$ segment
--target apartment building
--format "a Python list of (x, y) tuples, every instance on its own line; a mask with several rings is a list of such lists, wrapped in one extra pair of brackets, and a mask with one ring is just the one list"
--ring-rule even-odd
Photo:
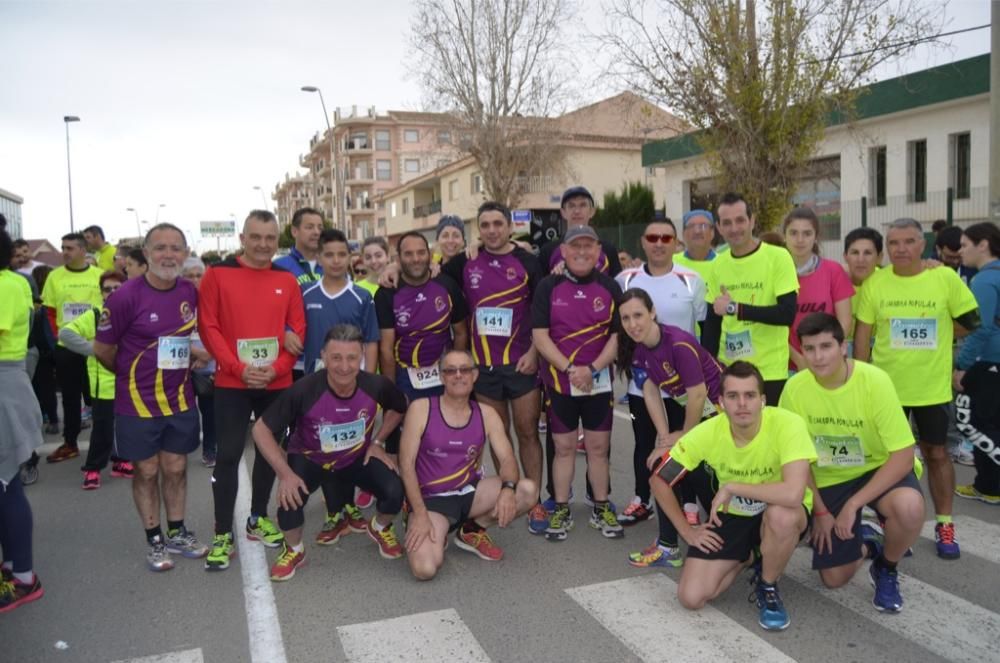
[(293, 175), (286, 173), (283, 181), (276, 184), (271, 196), (275, 204), (275, 212), (281, 229), (290, 222), (295, 210), (304, 207), (317, 207), (316, 196), (316, 185), (311, 174), (303, 174), (297, 173)]
[(23, 237), (22, 214), (22, 210), (23, 198), (0, 188), (0, 214), (3, 214), (7, 221), (7, 231), (10, 236), (15, 239), (19, 239)]

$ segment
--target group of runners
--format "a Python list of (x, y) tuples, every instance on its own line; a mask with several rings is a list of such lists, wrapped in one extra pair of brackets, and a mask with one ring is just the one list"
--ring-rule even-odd
[[(505, 554), (486, 530), (525, 517), (529, 531), (552, 542), (566, 541), (574, 525), (573, 482), (578, 447), (586, 453), (587, 524), (609, 540), (656, 513), (657, 540), (627, 557), (633, 567), (683, 566), (677, 599), (687, 608), (699, 610), (750, 568), (761, 627), (781, 630), (791, 623), (777, 584), (797, 545), (808, 538), (816, 571), (829, 588), (846, 584), (868, 559), (876, 610), (898, 613), (903, 605), (896, 567), (921, 532), (925, 509), (917, 447), (926, 463), (940, 558), (959, 558), (951, 495), (1000, 501), (995, 405), (987, 402), (1000, 360), (997, 308), (1000, 232), (992, 223), (966, 228), (961, 253), (967, 266), (983, 270), (970, 291), (951, 267), (921, 260), (924, 239), (919, 223), (905, 218), (889, 225), (886, 240), (891, 264), (880, 270), (884, 238), (871, 228), (851, 232), (844, 241), (847, 269), (818, 255), (819, 221), (809, 209), (795, 209), (782, 224), (789, 250), (759, 242), (750, 203), (736, 193), (722, 196), (715, 214), (701, 209), (685, 213), (680, 230), (662, 214), (651, 219), (641, 238), (645, 264), (621, 270), (617, 250), (588, 226), (596, 208), (590, 191), (574, 186), (561, 196), (565, 233), (535, 254), (513, 240), (510, 210), (496, 202), (482, 203), (475, 218), (480, 240), (461, 251), (462, 221), (445, 216), (437, 233), (450, 235), (436, 256), (422, 233), (406, 232), (395, 243), (398, 264), (390, 265), (384, 239), (365, 242), (366, 281), (353, 282), (348, 239), (310, 208), (297, 211), (292, 221), (295, 250), (277, 261), (278, 223), (269, 211), (252, 211), (242, 226), (242, 253), (206, 270), (197, 287), (180, 274), (189, 252), (183, 232), (171, 224), (156, 224), (145, 237), (146, 275), (129, 281), (102, 275), (99, 287), (111, 282), (99, 315), (92, 315), (93, 369), (113, 378), (114, 444), (102, 451), (134, 466), (133, 493), (149, 547), (146, 561), (154, 572), (172, 568), (174, 555), (203, 560), (207, 571), (228, 569), (235, 552), (235, 526), (267, 547), (281, 548), (271, 568), (272, 581), (290, 580), (306, 559), (304, 505), (321, 488), (326, 516), (316, 526), (315, 543), (330, 546), (350, 532), (365, 533), (385, 559), (406, 556), (414, 578), (429, 580), (440, 570), (449, 541), (488, 561)], [(185, 524), (186, 459), (201, 443), (193, 372), (214, 361), (214, 534), (203, 544)], [(616, 378), (625, 378), (634, 438), (635, 496), (619, 511), (610, 500), (610, 447)], [(968, 406), (962, 423), (977, 435), (977, 482), (958, 487), (945, 447), (954, 379)], [(8, 606), (24, 601), (37, 581), (7, 529), (0, 528)], [(249, 476), (252, 498), (247, 522), (232, 522), (248, 430), (257, 450)], [(79, 347), (87, 332), (61, 333), (91, 308), (93, 294), (55, 306), (60, 341)], [(22, 312), (4, 304), (0, 359), (16, 362)], [(17, 502), (18, 481), (5, 475), (0, 515)], [(953, 329), (971, 333), (952, 373)], [(5, 276), (0, 284), (23, 297), (19, 283)], [(718, 232), (728, 248), (713, 248)], [(401, 513), (406, 534), (396, 535)]]

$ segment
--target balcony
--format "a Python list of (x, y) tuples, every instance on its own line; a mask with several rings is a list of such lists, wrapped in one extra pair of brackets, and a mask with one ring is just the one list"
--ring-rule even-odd
[(517, 177), (515, 182), (518, 189), (521, 193), (546, 193), (556, 191), (560, 191), (563, 187), (556, 177), (549, 175), (536, 176), (521, 176)]
[(426, 204), (413, 207), (413, 218), (421, 218), (429, 216), (436, 213), (440, 213), (442, 208), (442, 200), (439, 200)]
[(345, 169), (345, 183), (349, 185), (356, 184), (364, 184), (373, 183), (375, 178), (374, 170), (365, 164), (364, 167), (357, 166)]
[(373, 145), (370, 140), (366, 137), (363, 138), (355, 137), (356, 138), (343, 141), (342, 146), (343, 152), (350, 154), (371, 154), (373, 151)]

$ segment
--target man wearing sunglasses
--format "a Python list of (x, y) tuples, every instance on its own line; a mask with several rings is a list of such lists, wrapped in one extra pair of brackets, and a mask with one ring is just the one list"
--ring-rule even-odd
[[(450, 350), (438, 362), (444, 388), (443, 395), (414, 401), (408, 408), (400, 448), (400, 471), (412, 514), (408, 521), (405, 541), (411, 570), (415, 577), (422, 580), (432, 579), (441, 567), (448, 534), (456, 529), (455, 544), (487, 561), (498, 561), (504, 553), (493, 544), (485, 528), (494, 524), (505, 527), (537, 502), (537, 482), (527, 479), (519, 480), (518, 465), (503, 422), (495, 410), (470, 399), (479, 372), (468, 351)], [(495, 458), (498, 476), (482, 477), (482, 454), (487, 441)], [(459, 526), (471, 520), (479, 526), (472, 530)]]

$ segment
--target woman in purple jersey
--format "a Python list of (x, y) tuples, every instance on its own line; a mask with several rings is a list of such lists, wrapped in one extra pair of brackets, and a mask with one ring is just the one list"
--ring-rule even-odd
[[(638, 287), (624, 291), (619, 309), (621, 327), (619, 331), (618, 364), (620, 372), (634, 379), (643, 392), (644, 407), (634, 412), (636, 432), (634, 462), (649, 468), (685, 433), (707, 417), (714, 416), (720, 397), (721, 366), (691, 334), (677, 327), (658, 324), (652, 300), (647, 292)], [(677, 530), (658, 506), (659, 537), (653, 544), (644, 550), (629, 554), (629, 564), (638, 567), (678, 567), (684, 562), (679, 550)], [(692, 502), (696, 497), (705, 505), (711, 504), (708, 475), (701, 468), (685, 478), (684, 490), (690, 494), (679, 500), (682, 504)], [(691, 512), (690, 519), (697, 518), (697, 512)], [(670, 396), (662, 399), (661, 390)]]

